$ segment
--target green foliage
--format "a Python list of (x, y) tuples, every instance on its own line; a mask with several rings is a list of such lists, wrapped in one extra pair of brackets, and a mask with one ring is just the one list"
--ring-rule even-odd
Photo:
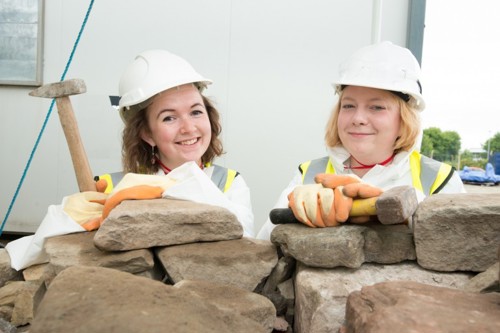
[[(492, 155), (496, 152), (500, 152), (500, 132), (497, 132), (493, 137), (489, 139), (490, 156), (491, 155)], [(483, 144), (482, 148), (486, 151), (488, 151), (488, 140)]]
[(458, 155), (459, 155), (461, 144), (461, 139), (459, 134), (454, 131), (442, 131), (438, 128), (433, 127), (423, 130), (423, 135), (421, 152), (425, 155), (440, 161), (456, 161)]
[(478, 167), (484, 169), (487, 162), (486, 155), (486, 153), (479, 153), (481, 154), (473, 153), (469, 150), (465, 150), (460, 156), (460, 166), (457, 168), (460, 169), (464, 167), (462, 166), (474, 167)]
[(430, 136), (425, 134), (425, 130), (424, 133), (422, 140), (421, 147), (421, 153), (427, 156), (431, 156), (434, 150), (432, 140)]

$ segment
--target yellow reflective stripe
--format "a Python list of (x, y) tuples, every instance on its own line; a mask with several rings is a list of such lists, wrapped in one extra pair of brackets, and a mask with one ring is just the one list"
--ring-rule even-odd
[(450, 174), (452, 167), (449, 165), (445, 163), (441, 163), (437, 176), (435, 181), (431, 187), (430, 192), (430, 194), (433, 194), (438, 187), (447, 179), (449, 174)]
[(328, 174), (335, 174), (335, 170), (332, 164), (330, 159), (329, 158), (325, 173)]
[[(335, 174), (335, 170), (331, 162), (330, 158), (328, 156), (310, 161), (300, 164), (300, 169), (302, 173), (302, 184), (309, 183), (314, 183), (314, 178), (318, 173)], [(312, 175), (308, 175), (309, 171), (314, 173)]]
[(236, 170), (228, 169), (226, 181), (226, 183), (224, 187), (224, 192), (228, 191), (232, 184), (237, 174)]
[(104, 174), (99, 176), (99, 179), (103, 179), (106, 180), (107, 184), (107, 186), (104, 192), (104, 193), (108, 194), (112, 191), (114, 187), (111, 175), (109, 174)]
[(307, 170), (309, 167), (312, 161), (308, 161), (308, 162), (303, 163), (299, 166), (301, 166), (302, 174), (302, 183), (304, 183), (304, 179), (306, 174), (307, 174)]
[[(224, 193), (228, 191), (232, 185), (232, 184), (238, 173), (237, 171), (216, 165), (212, 165), (211, 161), (204, 164), (206, 168), (213, 166), (214, 168), (211, 179), (218, 188)], [(225, 181), (222, 187), (223, 176), (225, 176)]]
[(421, 156), (418, 152), (414, 151), (410, 156), (409, 159), (413, 185), (418, 191), (423, 192), (423, 189), (420, 177), (421, 169), (421, 165), (420, 160)]

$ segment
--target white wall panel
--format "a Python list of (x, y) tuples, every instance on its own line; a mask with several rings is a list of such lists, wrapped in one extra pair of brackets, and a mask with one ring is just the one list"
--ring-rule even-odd
[[(364, 0), (352, 1), (332, 0), (304, 1), (294, 0), (214, 1), (194, 0), (173, 1), (157, 0), (108, 0), (95, 2), (66, 78), (82, 78), (86, 83), (88, 92), (71, 98), (91, 167), (95, 174), (119, 170), (121, 154), (120, 139), (122, 124), (117, 112), (110, 106), (108, 96), (117, 94), (118, 80), (124, 68), (138, 52), (151, 48), (164, 48), (184, 57), (200, 72), (214, 81), (207, 92), (215, 101), (222, 115), (224, 147), (227, 152), (217, 163), (236, 169), (243, 175), (251, 189), (257, 229), (262, 225), (279, 194), (289, 181), (300, 162), (324, 155), (323, 135), (325, 124), (335, 99), (330, 83), (336, 76), (338, 64), (356, 49), (371, 42), (372, 1)], [(45, 214), (48, 205), (60, 203), (62, 197), (79, 191), (55, 106), (53, 112), (4, 230), (12, 232), (34, 232)], [(28, 96), (29, 87), (0, 86), (0, 122), (1, 190), (0, 211), (3, 219), (22, 174), (51, 101)], [(44, 84), (59, 81), (90, 2), (82, 0), (45, 0)], [(405, 44), (408, 1), (387, 0), (383, 2), (381, 37), (401, 45)]]

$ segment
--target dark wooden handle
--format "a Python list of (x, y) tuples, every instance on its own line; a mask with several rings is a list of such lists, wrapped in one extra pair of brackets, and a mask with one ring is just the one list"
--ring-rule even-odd
[(300, 221), (296, 219), (291, 209), (287, 208), (276, 208), (271, 210), (269, 215), (270, 219), (273, 224), (282, 224), (297, 223), (301, 223)]

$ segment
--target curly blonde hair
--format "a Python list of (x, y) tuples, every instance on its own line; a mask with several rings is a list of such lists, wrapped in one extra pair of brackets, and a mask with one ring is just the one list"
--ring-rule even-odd
[[(421, 126), (419, 114), (416, 108), (412, 107), (411, 101), (406, 102), (401, 98), (394, 94), (390, 94), (391, 98), (398, 104), (400, 110), (401, 124), (401, 131), (402, 135), (398, 137), (394, 143), (394, 152), (397, 153), (401, 151), (410, 151), (415, 144), (419, 135)], [(338, 120), (342, 97), (344, 92), (343, 90), (339, 92), (339, 97), (338, 101), (334, 107), (326, 126), (325, 137), (325, 142), (328, 147), (334, 147), (342, 144), (338, 131)]]
[[(152, 163), (152, 147), (141, 138), (141, 134), (143, 130), (150, 131), (148, 125), (146, 107), (136, 112), (126, 120), (122, 135), (122, 163), (124, 172), (129, 172), (145, 174), (155, 174), (158, 170), (158, 166)], [(201, 95), (207, 112), (211, 127), (211, 140), (206, 152), (202, 155), (202, 164), (212, 162), (214, 158), (223, 154), (223, 146), (219, 136), (222, 130), (219, 113), (209, 98)]]

